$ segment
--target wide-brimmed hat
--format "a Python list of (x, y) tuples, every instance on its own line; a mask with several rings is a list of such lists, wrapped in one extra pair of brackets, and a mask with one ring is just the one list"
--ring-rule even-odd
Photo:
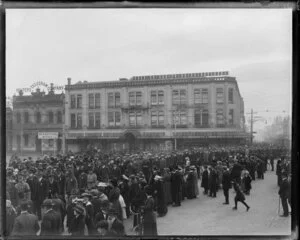
[(92, 196), (89, 192), (85, 192), (81, 194), (81, 197), (86, 197), (91, 198)]

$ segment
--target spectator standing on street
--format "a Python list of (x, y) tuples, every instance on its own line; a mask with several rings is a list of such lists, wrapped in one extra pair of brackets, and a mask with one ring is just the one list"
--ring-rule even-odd
[(224, 169), (222, 181), (223, 190), (225, 198), (225, 202), (222, 204), (229, 204), (229, 190), (231, 187), (231, 179), (229, 169), (226, 167), (224, 167)]
[(209, 188), (208, 183), (208, 179), (209, 175), (208, 173), (207, 166), (204, 166), (204, 170), (202, 174), (202, 176), (201, 187), (204, 188), (204, 194), (208, 194), (208, 186)]
[(25, 201), (21, 203), (21, 213), (15, 220), (14, 227), (12, 233), (13, 236), (27, 236), (31, 235), (32, 236), (36, 235), (40, 228), (39, 224), (38, 223), (38, 217), (33, 214), (28, 213), (28, 203)]
[(290, 190), (290, 186), (288, 180), (286, 172), (282, 173), (282, 181), (280, 185), (280, 188), (278, 193), (280, 197), (283, 209), (283, 215), (280, 216), (282, 217), (287, 217), (289, 216), (288, 203), (288, 199)]

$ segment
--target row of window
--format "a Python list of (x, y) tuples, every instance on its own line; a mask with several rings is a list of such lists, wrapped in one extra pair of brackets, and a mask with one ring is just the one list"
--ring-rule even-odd
[[(202, 110), (196, 109), (194, 113), (194, 122), (196, 126), (203, 127), (209, 127), (209, 111), (206, 109)], [(150, 119), (152, 127), (159, 126), (164, 126), (165, 122), (165, 115), (164, 111), (151, 111)], [(100, 112), (90, 112), (88, 115), (88, 129), (101, 129), (101, 123)], [(143, 125), (142, 111), (129, 111), (129, 126), (134, 127)], [(119, 127), (121, 124), (121, 113), (117, 111), (113, 112), (108, 112), (108, 127)], [(187, 111), (183, 110), (178, 112), (174, 113), (173, 118), (173, 124), (180, 125), (187, 125), (188, 121)], [(77, 129), (75, 128), (82, 129), (82, 113), (71, 113), (71, 129)], [(216, 114), (216, 122), (217, 126), (221, 126), (225, 125), (226, 119), (223, 112), (223, 109), (217, 109)], [(233, 125), (234, 121), (234, 110), (230, 108), (229, 113), (228, 125)]]
[[(54, 123), (54, 113), (51, 111), (50, 111), (47, 113), (48, 123)], [(41, 123), (41, 114), (40, 112), (36, 112), (34, 115), (35, 123)], [(62, 123), (62, 112), (60, 111), (58, 111), (56, 115), (56, 123)], [(29, 114), (28, 112), (24, 112), (24, 122), (22, 123), (29, 123)], [(21, 113), (17, 111), (16, 118), (17, 123), (21, 123)]]
[[(24, 139), (24, 147), (28, 147), (29, 145), (29, 134), (25, 134), (23, 135)], [(48, 146), (50, 147), (54, 147), (54, 139), (48, 139)], [(20, 145), (21, 143), (21, 137), (19, 134), (17, 137), (17, 145)]]
[[(199, 89), (194, 89), (194, 104), (208, 104), (208, 88), (201, 88)], [(173, 104), (186, 104), (187, 100), (187, 92), (184, 88), (179, 90), (172, 90), (172, 100)], [(151, 105), (164, 105), (164, 91), (160, 90), (156, 91), (151, 91), (150, 99)], [(88, 103), (89, 109), (100, 109), (101, 102), (100, 97), (100, 93), (92, 93), (88, 95)], [(133, 92), (129, 92), (129, 106), (138, 106), (142, 105), (142, 92), (138, 91)], [(120, 107), (121, 103), (121, 98), (119, 92), (114, 92), (112, 93), (108, 93), (108, 107)], [(73, 109), (78, 108), (82, 108), (82, 94), (78, 94), (76, 95), (71, 95), (71, 108)], [(216, 88), (216, 103), (224, 103), (224, 88)], [(231, 105), (233, 102), (233, 88), (228, 89), (228, 101)]]

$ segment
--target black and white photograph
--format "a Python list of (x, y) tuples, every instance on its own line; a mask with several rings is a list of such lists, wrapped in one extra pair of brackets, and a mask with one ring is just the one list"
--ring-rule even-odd
[(5, 10), (6, 132), (6, 187), (6, 225), (4, 231), (6, 237), (23, 237), (28, 239), (32, 236), (59, 238), (65, 236), (69, 238), (143, 236), (152, 237), (176, 235), (201, 236), (290, 236), (292, 232), (292, 114), (292, 39), (292, 6), (284, 8), (170, 8), (166, 7), (136, 8), (11, 8)]

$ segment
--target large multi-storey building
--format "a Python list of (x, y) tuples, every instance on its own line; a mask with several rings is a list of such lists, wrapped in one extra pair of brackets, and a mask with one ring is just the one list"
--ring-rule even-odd
[[(13, 96), (13, 132), (12, 151), (20, 153), (56, 153), (62, 149), (62, 137), (64, 118), (64, 94), (55, 94), (53, 90), (53, 84), (51, 84), (51, 88), (48, 94), (41, 92), (39, 88), (36, 89), (36, 92), (32, 92), (31, 95), (23, 95), (22, 90), (18, 96)], [(44, 135), (48, 133), (50, 134), (55, 133), (58, 135), (58, 139), (42, 139), (38, 137), (39, 133)]]
[(11, 152), (12, 150), (13, 133), (12, 129), (13, 123), (13, 115), (12, 108), (8, 106), (6, 106), (6, 138), (6, 152)]
[(203, 73), (174, 74), (145, 76), (135, 76), (129, 79), (122, 78), (118, 81), (100, 82), (79, 82), (71, 85), (71, 78), (68, 79), (68, 84), (65, 88), (66, 99), (65, 104), (65, 130), (66, 143), (69, 150), (78, 151), (94, 146), (106, 150), (136, 149), (141, 150), (171, 150), (176, 146), (180, 148), (210, 144), (240, 143), (245, 141), (247, 137), (244, 128), (244, 103), (235, 77), (230, 76), (228, 72), (209, 72)]

